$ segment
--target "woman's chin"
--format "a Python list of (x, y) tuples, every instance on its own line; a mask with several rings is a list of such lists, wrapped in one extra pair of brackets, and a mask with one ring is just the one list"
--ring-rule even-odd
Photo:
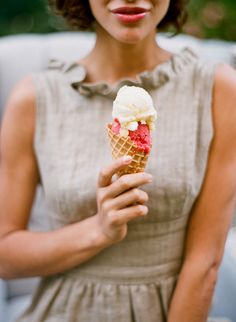
[(137, 31), (133, 30), (130, 30), (122, 32), (115, 34), (114, 37), (118, 42), (123, 43), (129, 45), (127, 44), (134, 45), (139, 43), (144, 39), (145, 39), (147, 35), (145, 33), (141, 33), (138, 29)]

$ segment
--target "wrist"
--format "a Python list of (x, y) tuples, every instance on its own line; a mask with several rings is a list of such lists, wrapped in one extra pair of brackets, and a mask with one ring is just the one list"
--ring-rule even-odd
[(103, 232), (99, 221), (99, 217), (98, 214), (95, 215), (89, 218), (90, 222), (91, 220), (91, 242), (93, 246), (93, 247), (102, 249), (112, 245), (112, 240), (107, 237)]

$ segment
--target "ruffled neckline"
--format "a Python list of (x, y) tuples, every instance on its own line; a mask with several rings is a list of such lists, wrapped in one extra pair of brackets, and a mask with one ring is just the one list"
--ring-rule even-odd
[(63, 62), (56, 60), (50, 60), (49, 69), (60, 70), (65, 76), (70, 85), (82, 95), (89, 96), (97, 94), (114, 99), (119, 89), (125, 85), (142, 87), (148, 90), (154, 89), (162, 86), (173, 78), (182, 73), (184, 69), (197, 60), (198, 56), (189, 48), (185, 48), (178, 53), (173, 54), (169, 60), (161, 64), (158, 64), (153, 70), (141, 72), (134, 80), (126, 79), (122, 79), (114, 84), (109, 84), (105, 82), (89, 83), (84, 82), (87, 73), (85, 67), (75, 62)]

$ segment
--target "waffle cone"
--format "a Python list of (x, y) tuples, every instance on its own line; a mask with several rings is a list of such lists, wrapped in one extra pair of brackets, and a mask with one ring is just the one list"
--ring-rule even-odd
[(119, 177), (120, 176), (127, 174), (135, 173), (139, 172), (143, 172), (147, 163), (148, 158), (149, 154), (145, 153), (142, 151), (138, 150), (136, 144), (130, 139), (129, 135), (128, 137), (124, 137), (116, 134), (111, 130), (111, 124), (108, 124), (107, 127), (106, 127), (109, 139), (112, 152), (113, 159), (117, 159), (123, 156), (132, 156), (132, 160), (130, 164), (124, 169), (121, 170), (117, 173)]

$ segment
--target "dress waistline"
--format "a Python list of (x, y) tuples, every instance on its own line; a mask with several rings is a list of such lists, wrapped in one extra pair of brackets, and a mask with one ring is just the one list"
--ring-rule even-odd
[(63, 273), (63, 276), (67, 278), (78, 279), (78, 278), (92, 282), (92, 281), (113, 284), (143, 284), (156, 283), (158, 284), (171, 277), (178, 275), (180, 270), (181, 264), (181, 260), (177, 260), (169, 263), (156, 266), (138, 267), (125, 267), (125, 262), (123, 267), (119, 267), (115, 268), (114, 266), (110, 267), (100, 267), (88, 266), (84, 267), (83, 264), (73, 269)]

